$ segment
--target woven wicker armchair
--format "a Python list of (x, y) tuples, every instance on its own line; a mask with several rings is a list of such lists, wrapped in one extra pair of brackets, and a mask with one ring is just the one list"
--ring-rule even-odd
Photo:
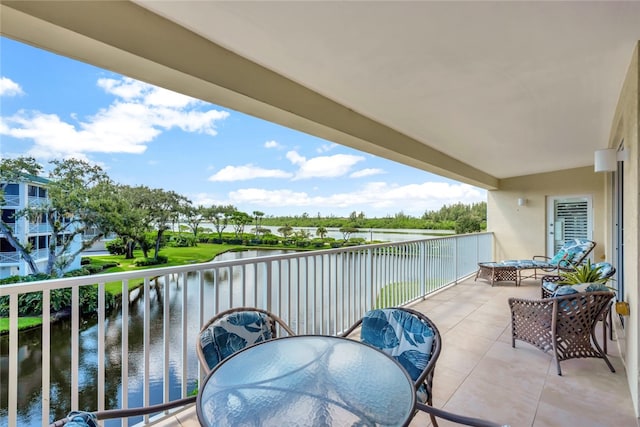
[(535, 300), (512, 298), (508, 300), (511, 311), (512, 325), (512, 347), (515, 347), (515, 341), (520, 340), (528, 343), (546, 352), (551, 350), (556, 361), (558, 375), (562, 375), (559, 362), (574, 358), (602, 358), (613, 373), (615, 370), (600, 346), (595, 335), (595, 326), (608, 308), (611, 301), (614, 296), (614, 292), (598, 291), (596, 292), (584, 292), (558, 297)]

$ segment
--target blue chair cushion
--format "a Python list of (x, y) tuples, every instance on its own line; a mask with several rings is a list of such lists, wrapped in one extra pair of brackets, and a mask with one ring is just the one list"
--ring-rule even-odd
[(97, 417), (93, 413), (81, 411), (71, 411), (67, 416), (67, 422), (65, 423), (65, 427), (98, 427), (97, 421)]
[(204, 331), (200, 334), (200, 344), (207, 363), (210, 369), (216, 366), (222, 360), (236, 352), (250, 345), (260, 342), (269, 340), (273, 338), (271, 320), (266, 314), (259, 312), (245, 311), (230, 314), (214, 322)]
[(593, 267), (599, 269), (600, 277), (603, 278), (610, 278), (615, 272), (615, 270), (612, 264), (608, 262), (599, 262), (594, 264), (593, 263)]
[(579, 239), (569, 239), (564, 244), (549, 262), (551, 264), (555, 266), (560, 265), (566, 266), (572, 263), (576, 260), (579, 260), (584, 257), (587, 252), (591, 249), (593, 242), (589, 240)]
[[(367, 312), (363, 318), (361, 333), (362, 341), (380, 349), (397, 360), (405, 369), (415, 382), (425, 369), (430, 359), (433, 341), (434, 333), (430, 326), (409, 312), (395, 309), (378, 309)], [(426, 397), (421, 396), (418, 389), (418, 398), (426, 401)], [(421, 387), (424, 394), (426, 396), (426, 389)]]
[(573, 294), (586, 292), (605, 291), (612, 291), (606, 285), (597, 283), (581, 283), (583, 284), (571, 285), (566, 285), (558, 286), (553, 295), (554, 297)]
[(549, 281), (543, 281), (541, 286), (551, 293), (555, 292), (559, 286), (557, 282)]

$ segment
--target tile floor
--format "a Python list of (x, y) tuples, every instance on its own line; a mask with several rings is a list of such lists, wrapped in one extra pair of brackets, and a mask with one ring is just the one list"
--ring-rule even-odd
[[(562, 362), (563, 376), (558, 376), (551, 356), (527, 344), (517, 341), (515, 349), (511, 347), (510, 313), (507, 301), (508, 297), (539, 298), (539, 280), (524, 280), (521, 287), (515, 287), (513, 282), (499, 282), (493, 287), (483, 280), (476, 282), (470, 279), (430, 297), (412, 306), (430, 317), (438, 327), (442, 336), (443, 346), (435, 372), (434, 385), (434, 406), (453, 412), (494, 421), (516, 427), (565, 427), (637, 427), (638, 423), (633, 410), (631, 398), (626, 381), (625, 371), (615, 340), (608, 345), (608, 355), (617, 372), (611, 373), (602, 359), (575, 359)], [(194, 407), (181, 412), (158, 425), (165, 426), (199, 427)], [(411, 423), (411, 427), (430, 426), (429, 416), (420, 412)], [(440, 427), (458, 425), (440, 419)]]

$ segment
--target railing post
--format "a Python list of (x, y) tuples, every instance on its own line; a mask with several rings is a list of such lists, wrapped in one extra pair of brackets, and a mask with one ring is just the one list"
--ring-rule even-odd
[(370, 305), (368, 307), (364, 307), (365, 311), (370, 308), (374, 308), (375, 303), (374, 280), (374, 258), (373, 260), (374, 255), (373, 253), (374, 249), (370, 248), (368, 250), (368, 260), (367, 258), (368, 266), (368, 285), (366, 288), (367, 295), (365, 301), (368, 300)]
[(9, 370), (8, 379), (8, 423), (13, 426), (17, 425), (17, 408), (18, 378), (18, 294), (10, 294), (9, 311), (9, 361), (8, 366)]
[(275, 313), (279, 313), (279, 311), (274, 310), (274, 307), (272, 307), (272, 281), (273, 283), (272, 274), (272, 266), (273, 262), (280, 262), (278, 261), (270, 261), (265, 263), (266, 265), (266, 270), (265, 274), (266, 274), (265, 282), (263, 299), (265, 304), (265, 309)]

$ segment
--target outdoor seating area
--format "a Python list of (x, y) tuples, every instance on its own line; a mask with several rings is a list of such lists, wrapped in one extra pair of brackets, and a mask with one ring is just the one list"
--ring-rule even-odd
[[(496, 262), (482, 262), (478, 263), (478, 270), (476, 274), (476, 279), (481, 278), (489, 280), (492, 286), (499, 281), (514, 281), (517, 287), (523, 278), (538, 278), (538, 269), (546, 273), (565, 271), (571, 270), (575, 265), (579, 265), (583, 263), (596, 246), (596, 242), (589, 240), (576, 238), (566, 240), (553, 257), (549, 257), (541, 255), (535, 255), (530, 259), (504, 260)], [(533, 270), (533, 274), (523, 275), (523, 271)]]
[[(478, 293), (478, 285), (469, 279), (411, 306), (413, 310), (427, 316), (437, 326), (442, 345), (433, 378), (433, 412), (443, 411), (515, 426), (544, 427), (562, 425), (579, 425), (585, 427), (609, 425), (631, 426), (637, 425), (615, 334), (610, 346), (609, 360), (616, 372), (610, 372), (598, 358), (580, 358), (563, 361), (563, 376), (558, 376), (553, 356), (525, 343), (513, 349), (509, 298), (536, 299), (540, 294), (540, 280), (525, 279), (519, 287), (487, 287)], [(163, 426), (200, 427), (194, 405), (185, 410), (176, 413), (158, 425)], [(421, 410), (422, 406), (417, 404), (419, 410), (410, 422), (410, 426), (429, 426), (432, 422), (430, 414)], [(439, 426), (457, 425), (438, 417)], [(359, 338), (357, 328), (351, 336), (355, 339)], [(599, 322), (594, 329), (599, 330), (602, 326)]]

